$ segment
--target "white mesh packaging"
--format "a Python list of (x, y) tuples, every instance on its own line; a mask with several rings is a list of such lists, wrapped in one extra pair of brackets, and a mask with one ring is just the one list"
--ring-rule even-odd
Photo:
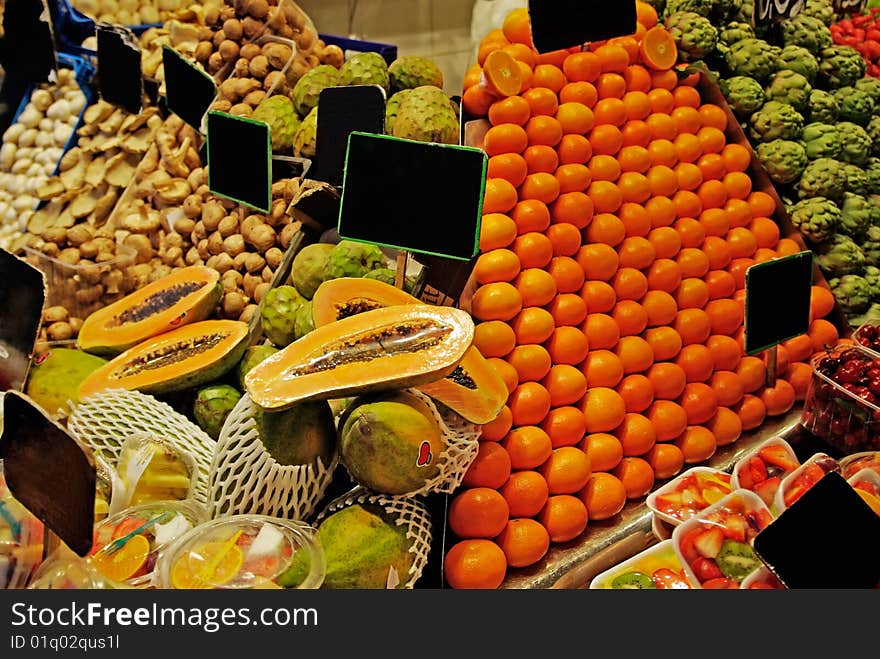
[(314, 526), (319, 527), (322, 519), (330, 514), (349, 506), (357, 504), (373, 504), (381, 506), (387, 514), (396, 520), (397, 525), (405, 525), (407, 529), (406, 537), (411, 541), (409, 551), (415, 556), (405, 582), (404, 575), (398, 575), (406, 589), (412, 589), (421, 576), (429, 558), (432, 540), (432, 524), (429, 511), (420, 500), (412, 497), (389, 496), (374, 494), (361, 487), (355, 488), (330, 502), (319, 514), (314, 521)]
[(109, 389), (85, 399), (75, 406), (68, 422), (68, 429), (80, 440), (113, 464), (117, 464), (125, 438), (137, 434), (151, 434), (167, 441), (180, 451), (190, 453), (195, 460), (197, 468), (197, 477), (193, 493), (194, 500), (203, 505), (208, 504), (208, 479), (215, 448), (215, 441), (192, 422), (169, 405), (141, 392), (118, 389)]
[(248, 395), (244, 395), (229, 414), (221, 430), (209, 476), (209, 513), (212, 518), (236, 514), (259, 514), (290, 519), (304, 519), (311, 515), (332, 479), (337, 462), (335, 454), (330, 465), (326, 465), (319, 459), (308, 465), (282, 465), (273, 458), (260, 439), (255, 419), (257, 408)]

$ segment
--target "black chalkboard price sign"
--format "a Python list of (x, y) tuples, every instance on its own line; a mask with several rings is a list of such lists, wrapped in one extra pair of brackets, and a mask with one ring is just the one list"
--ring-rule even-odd
[(792, 18), (801, 12), (806, 7), (806, 0), (755, 0), (753, 22), (754, 25), (766, 25), (787, 18)]
[(533, 43), (538, 52), (543, 53), (574, 47), (587, 43), (632, 34), (636, 31), (637, 17), (635, 0), (615, 0), (611, 2), (604, 0), (529, 0), (528, 6)]
[(266, 123), (211, 110), (207, 114), (206, 131), (209, 190), (213, 193), (266, 213), (271, 210), (271, 191), (272, 177), (270, 128)]
[(163, 45), (163, 66), (165, 77), (167, 107), (197, 130), (201, 130), (204, 115), (216, 96), (217, 91), (213, 78), (195, 64), (167, 45)]
[(46, 283), (43, 273), (25, 261), (5, 250), (0, 249), (0, 327), (0, 392), (12, 390), (22, 389), (26, 379), (31, 357), (37, 337), (46, 296)]
[(98, 23), (96, 27), (97, 37), (97, 61), (98, 89), (102, 99), (133, 113), (139, 113), (143, 105), (144, 88), (141, 64), (141, 53), (137, 38), (131, 30), (125, 27), (106, 23)]

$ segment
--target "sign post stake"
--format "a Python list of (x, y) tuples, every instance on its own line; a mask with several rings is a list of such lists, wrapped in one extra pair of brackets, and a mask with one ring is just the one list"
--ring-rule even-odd
[(777, 351), (778, 344), (774, 345), (766, 351), (766, 386), (770, 388), (774, 387), (776, 382), (776, 376), (778, 349)]
[(401, 290), (405, 290), (405, 279), (408, 256), (408, 252), (405, 250), (400, 250), (397, 254), (397, 262), (395, 274), (395, 286)]

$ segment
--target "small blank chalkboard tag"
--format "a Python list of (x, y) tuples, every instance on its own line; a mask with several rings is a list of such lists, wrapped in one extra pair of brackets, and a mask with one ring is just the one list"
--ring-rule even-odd
[(271, 211), (272, 166), (271, 161), (271, 133), (267, 123), (216, 111), (209, 111), (207, 115), (208, 188), (213, 193), (266, 213)]
[(614, 0), (610, 2), (606, 0), (529, 0), (528, 5), (533, 43), (539, 54), (578, 46), (589, 42), (602, 40), (635, 33), (637, 27), (636, 0)]
[(131, 30), (125, 27), (106, 23), (98, 23), (96, 27), (97, 39), (97, 69), (98, 89), (102, 99), (133, 113), (139, 113), (142, 107), (144, 92), (143, 78), (141, 64), (141, 53), (137, 38)]
[(462, 260), (471, 260), (478, 251), (485, 179), (488, 159), (483, 150), (472, 147), (421, 142), (353, 131), (349, 137), (337, 231), (342, 238), (371, 243), (389, 248)]
[(55, 45), (50, 12), (44, 0), (15, 0), (6, 2), (2, 12), (4, 49), (14, 64), (13, 70), (6, 70), (6, 76), (18, 80), (36, 83), (49, 81), (51, 73), (56, 66)]
[(880, 563), (877, 559), (877, 552), (880, 547), (880, 518), (839, 473), (832, 472), (825, 475), (769, 525), (755, 537), (753, 546), (759, 557), (788, 588), (875, 588), (880, 586)]
[(3, 428), (0, 434), (0, 456), (3, 460), (5, 479), (12, 495), (37, 517), (78, 555), (83, 556), (89, 552), (93, 540), (94, 508), (96, 473), (93, 457), (82, 448), (64, 428), (54, 421), (26, 395), (11, 390), (3, 395)]
[(165, 79), (167, 109), (179, 116), (188, 124), (197, 130), (201, 130), (203, 117), (218, 93), (213, 78), (191, 61), (167, 45), (163, 45), (163, 67)]
[(377, 85), (355, 85), (325, 88), (320, 92), (316, 139), (317, 148), (316, 161), (316, 171), (310, 174), (313, 178), (339, 187), (342, 183), (343, 173), (348, 137), (354, 131), (380, 134), (384, 133), (386, 97), (384, 89)]
[(43, 273), (26, 262), (7, 251), (0, 249), (0, 308), (3, 312), (0, 316), (0, 391), (19, 390), (23, 388), (26, 379), (31, 357), (38, 334), (44, 304), (46, 297), (46, 283)]
[(806, 251), (792, 255), (769, 260), (749, 267), (746, 273), (745, 324), (745, 353), (753, 355), (808, 331), (810, 322), (810, 297), (814, 270), (812, 252)]

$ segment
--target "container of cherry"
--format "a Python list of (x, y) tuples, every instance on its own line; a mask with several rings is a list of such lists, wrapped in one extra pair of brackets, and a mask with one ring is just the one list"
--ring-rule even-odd
[(690, 581), (702, 589), (739, 589), (743, 580), (753, 572), (764, 565), (752, 547), (756, 535), (771, 523), (773, 518), (768, 507), (758, 495), (748, 490), (737, 489), (716, 503), (676, 527), (672, 535), (673, 547)]
[(261, 515), (239, 514), (219, 518), (201, 524), (179, 538), (161, 554), (157, 566), (158, 584), (159, 588), (182, 589), (317, 589), (322, 585), (326, 569), (326, 559), (314, 528), (303, 522)]
[(863, 346), (854, 344), (838, 346), (829, 352), (816, 355), (812, 361), (813, 374), (805, 399), (801, 422), (803, 427), (833, 448), (845, 454), (856, 452), (880, 449), (880, 358)]
[(840, 472), (840, 465), (835, 459), (824, 453), (819, 452), (813, 455), (800, 466), (783, 479), (776, 494), (773, 507), (777, 515), (781, 513), (796, 502), (806, 492), (827, 474), (835, 471)]
[(113, 581), (137, 588), (149, 588), (154, 586), (155, 567), (162, 551), (178, 538), (207, 519), (207, 511), (189, 501), (178, 501), (168, 500), (147, 503), (127, 508), (95, 525), (93, 544), (90, 554), (90, 562), (101, 574)]
[(787, 588), (773, 573), (769, 568), (763, 566), (753, 572), (744, 579), (741, 584), (741, 589), (772, 589), (783, 590)]
[(847, 479), (863, 469), (872, 469), (880, 476), (880, 451), (868, 451), (848, 455), (839, 459), (842, 476)]
[(647, 507), (661, 520), (674, 526), (693, 517), (711, 505), (719, 501), (733, 490), (730, 474), (720, 470), (704, 466), (695, 466), (683, 472), (650, 494), (646, 500)]
[(877, 357), (880, 357), (880, 318), (875, 317), (866, 319), (853, 333), (852, 337), (855, 342), (867, 349)]
[(800, 466), (800, 462), (790, 444), (780, 437), (771, 437), (749, 451), (735, 463), (732, 473), (731, 484), (733, 489), (742, 488), (756, 493), (775, 515), (774, 504), (775, 496), (784, 477), (791, 473)]
[(664, 540), (650, 547), (594, 577), (590, 583), (590, 589), (690, 589), (694, 587), (684, 571), (681, 561), (674, 550), (672, 540)]
[(857, 492), (862, 498), (872, 509), (876, 513), (880, 516), (880, 473), (871, 468), (866, 468), (857, 472), (846, 480)]

